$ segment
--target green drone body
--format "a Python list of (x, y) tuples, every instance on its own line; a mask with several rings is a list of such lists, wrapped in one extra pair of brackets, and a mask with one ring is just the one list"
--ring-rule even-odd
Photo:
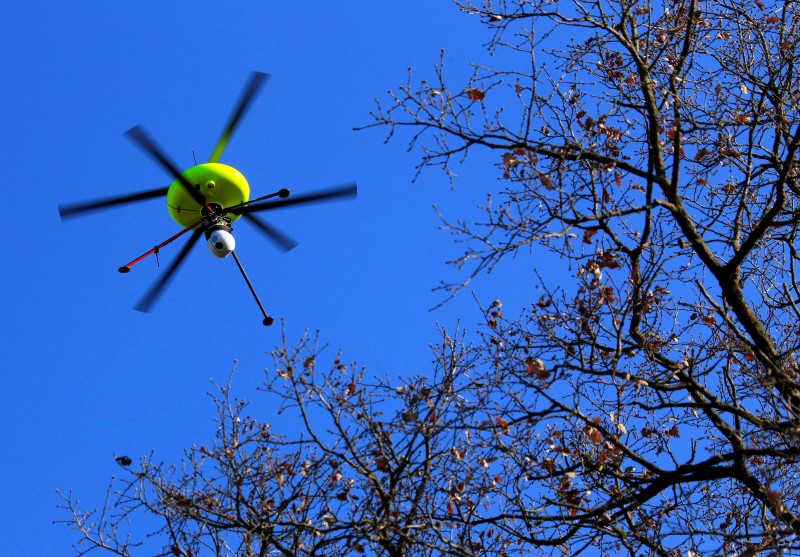
[[(250, 188), (246, 179), (239, 171), (232, 167), (221, 163), (204, 163), (185, 170), (182, 175), (200, 193), (207, 203), (215, 203), (224, 209), (247, 202), (250, 195)], [(171, 185), (167, 193), (166, 201), (170, 215), (181, 227), (186, 228), (197, 222), (201, 217), (201, 207), (182, 182), (176, 179)], [(232, 222), (239, 218), (241, 214), (228, 214)]]

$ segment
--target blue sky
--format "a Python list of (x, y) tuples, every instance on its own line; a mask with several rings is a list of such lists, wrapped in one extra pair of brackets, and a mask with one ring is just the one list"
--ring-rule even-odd
[[(410, 66), (418, 77), (431, 77), (442, 47), (451, 76), (469, 75), (468, 63), (488, 38), (478, 23), (445, 0), (307, 2), (53, 2), (12, 0), (5, 8), (0, 36), (4, 171), (9, 234), (1, 280), (5, 296), (3, 442), (0, 476), (5, 509), (0, 526), (6, 556), (66, 554), (75, 535), (51, 522), (66, 517), (56, 511), (56, 489), (72, 490), (90, 507), (100, 503), (109, 478), (117, 472), (113, 453), (140, 456), (152, 452), (168, 461), (178, 459), (183, 448), (212, 438), (211, 380), (224, 381), (235, 358), (238, 362), (235, 384), (242, 398), (258, 398), (255, 388), (269, 362), (265, 352), (280, 342), (280, 324), (264, 329), (258, 311), (232, 260), (215, 260), (199, 245), (150, 315), (131, 310), (181, 245), (163, 249), (161, 270), (151, 258), (123, 276), (116, 269), (178, 230), (159, 199), (62, 223), (57, 204), (166, 186), (172, 180), (121, 134), (131, 126), (142, 123), (182, 168), (207, 158), (251, 70), (267, 71), (271, 76), (222, 158), (246, 176), (256, 197), (287, 186), (297, 193), (357, 180), (358, 200), (270, 212), (268, 221), (301, 242), (299, 247), (284, 256), (247, 225), (236, 226), (237, 252), (270, 313), (283, 320), (290, 340), (318, 329), (332, 359), (340, 347), (347, 361), (357, 360), (377, 375), (425, 373), (438, 324), (474, 330), (480, 315), (469, 292), (430, 314), (441, 296), (431, 291), (440, 279), (457, 276), (443, 262), (459, 253), (449, 237), (439, 232), (434, 203), (448, 216), (467, 216), (497, 184), (497, 171), (478, 158), (464, 169), (454, 191), (440, 172), (428, 171), (412, 185), (418, 155), (407, 153), (402, 139), (384, 146), (385, 130), (352, 131), (369, 122), (375, 99), (405, 81)], [(529, 297), (531, 260), (526, 259), (474, 284), (484, 302), (502, 296), (509, 311)]]

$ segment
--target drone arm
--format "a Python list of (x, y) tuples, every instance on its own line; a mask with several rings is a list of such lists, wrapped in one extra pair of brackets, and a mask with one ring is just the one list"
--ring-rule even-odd
[[(288, 190), (281, 190), (278, 196), (283, 198), (276, 201), (260, 202), (262, 198), (232, 207), (224, 209), (226, 213), (239, 215), (270, 210), (301, 204), (313, 203), (341, 198), (349, 198), (356, 197), (357, 193), (357, 187), (356, 183), (349, 183), (341, 186), (323, 190), (319, 190), (300, 195), (287, 199), (284, 198), (288, 196)], [(287, 192), (285, 196), (280, 193), (284, 191)], [(273, 194), (264, 197), (272, 197)]]
[(291, 194), (290, 190), (286, 188), (283, 188), (277, 192), (271, 193), (258, 198), (254, 199), (232, 206), (226, 208), (219, 212), (219, 214), (227, 214), (247, 207), (255, 203), (275, 197), (286, 198)]
[(162, 248), (203, 222), (201, 219), (182, 230), (165, 241), (159, 244), (130, 262), (118, 269), (120, 273), (126, 273), (130, 271), (132, 266), (150, 255), (158, 252)]
[(244, 269), (234, 250), (231, 253), (240, 271), (252, 294), (261, 312), (264, 317), (263, 322), (264, 326), (269, 326), (274, 322), (274, 318), (268, 315), (265, 310), (257, 294)]
[(189, 253), (200, 238), (204, 232), (200, 229), (195, 229), (180, 251), (163, 273), (160, 273), (160, 277), (156, 283), (149, 289), (147, 293), (134, 308), (138, 311), (147, 313), (163, 292), (178, 270)]

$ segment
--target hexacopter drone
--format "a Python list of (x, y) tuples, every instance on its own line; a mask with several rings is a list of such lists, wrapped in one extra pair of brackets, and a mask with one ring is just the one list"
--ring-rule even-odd
[[(308, 193), (288, 199), (290, 192), (287, 188), (250, 200), (250, 187), (243, 175), (233, 167), (218, 162), (239, 122), (269, 75), (254, 71), (208, 161), (181, 172), (175, 164), (145, 131), (140, 125), (132, 128), (125, 133), (163, 167), (175, 180), (170, 186), (126, 195), (73, 204), (59, 205), (59, 212), (63, 219), (166, 195), (166, 201), (170, 215), (184, 229), (120, 268), (121, 273), (128, 273), (133, 265), (153, 254), (186, 233), (191, 231), (191, 236), (160, 278), (134, 308), (145, 313), (152, 307), (190, 251), (203, 234), (206, 238), (209, 250), (216, 257), (223, 258), (232, 255), (263, 316), (263, 325), (270, 325), (275, 321), (266, 312), (236, 253), (231, 224), (242, 216), (286, 252), (296, 246), (296, 242), (253, 214), (299, 204), (356, 196), (356, 183)], [(267, 201), (277, 197), (281, 200)]]

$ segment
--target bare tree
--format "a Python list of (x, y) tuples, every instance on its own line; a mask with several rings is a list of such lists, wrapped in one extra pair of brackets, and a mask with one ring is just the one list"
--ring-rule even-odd
[[(798, 259), (800, 92), (794, 70), (800, 58), (800, 7), (795, 2), (571, 0), (456, 1), (461, 11), (484, 22), (498, 67), (477, 64), (468, 82), (450, 84), (440, 63), (433, 79), (416, 82), (413, 77), (374, 112), (374, 126), (389, 128), (390, 137), (408, 127), (412, 145), (422, 148), (420, 168), (440, 166), (454, 180), (454, 163), (476, 149), (497, 152), (498, 187), (490, 193), (481, 222), (444, 221), (467, 249), (452, 262), (464, 273), (461, 283), (440, 285), (451, 296), (476, 276), (523, 252), (549, 253), (564, 266), (535, 274), (531, 305), (508, 317), (499, 300), (487, 305), (485, 326), (472, 342), (444, 331), (429, 377), (371, 379), (367, 373), (335, 360), (324, 374), (317, 371), (320, 348), (310, 339), (279, 348), (265, 390), (304, 422), (303, 436), (282, 438), (231, 401), (228, 388), (220, 390), (220, 432), (213, 447), (190, 451), (181, 470), (162, 469), (147, 460), (117, 488), (107, 507), (121, 518), (141, 508), (160, 518), (166, 550), (178, 555), (293, 555), (332, 554), (503, 556), (514, 553), (688, 556), (800, 554), (800, 386), (795, 356), (800, 338)], [(133, 555), (120, 533), (120, 521), (80, 513), (70, 497), (65, 498), (85, 545)]]
[(295, 346), (285, 345), (273, 351), (274, 372), (268, 373), (262, 389), (281, 404), (280, 411), (302, 423), (303, 434), (290, 439), (272, 432), (270, 425), (246, 415), (247, 403), (233, 399), (230, 382), (218, 388), (214, 397), (218, 411), (216, 439), (209, 445), (189, 449), (180, 467), (158, 464), (150, 457), (142, 458), (136, 471), (125, 457), (116, 459), (129, 473), (111, 484), (104, 507), (98, 511), (82, 511), (72, 494), (62, 494), (62, 508), (71, 515), (63, 521), (81, 534), (75, 548), (80, 556), (98, 548), (125, 557), (143, 552), (143, 541), (131, 537), (127, 524), (155, 517), (157, 526), (151, 535), (159, 540), (162, 555), (194, 556), (205, 555), (344, 555), (361, 554), (412, 555), (450, 547), (459, 555), (462, 539), (448, 539), (453, 528), (438, 521), (453, 514), (451, 499), (459, 492), (453, 475), (462, 469), (458, 446), (463, 395), (457, 393), (460, 370), (474, 368), (476, 354), (444, 333), (431, 377), (368, 379), (364, 372), (335, 359), (326, 372), (317, 372), (317, 359), (322, 349), (316, 339), (305, 337)]

